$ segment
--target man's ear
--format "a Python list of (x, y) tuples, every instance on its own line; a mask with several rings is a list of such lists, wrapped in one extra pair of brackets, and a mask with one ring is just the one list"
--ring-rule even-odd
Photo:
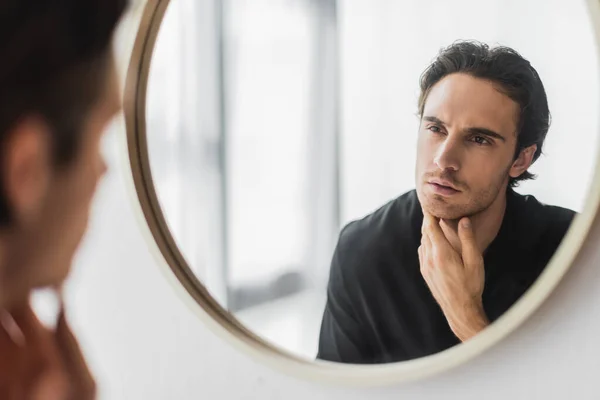
[(41, 211), (43, 203), (49, 189), (51, 177), (51, 152), (50, 137), (48, 127), (41, 119), (33, 117), (26, 117), (15, 125), (7, 134), (2, 150), (2, 180), (11, 216), (17, 223), (24, 223), (33, 218)]
[(533, 161), (533, 158), (537, 149), (537, 145), (535, 144), (521, 150), (517, 158), (513, 163), (509, 172), (510, 177), (516, 178), (523, 174), (531, 165)]

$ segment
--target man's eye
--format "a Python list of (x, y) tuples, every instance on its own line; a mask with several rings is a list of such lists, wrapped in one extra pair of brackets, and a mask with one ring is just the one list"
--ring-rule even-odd
[(441, 129), (437, 126), (433, 125), (431, 127), (430, 125), (427, 129), (435, 133), (441, 133)]
[(472, 141), (479, 145), (487, 145), (491, 144), (489, 140), (481, 136), (476, 136), (472, 138)]

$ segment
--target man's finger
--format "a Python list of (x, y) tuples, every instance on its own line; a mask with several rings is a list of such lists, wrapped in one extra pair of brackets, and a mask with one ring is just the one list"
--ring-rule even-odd
[(429, 214), (425, 214), (425, 220), (424, 224), (425, 226), (425, 230), (424, 234), (427, 234), (432, 242), (439, 245), (444, 244), (449, 244), (447, 239), (442, 230), (438, 219)]
[(430, 235), (428, 230), (425, 230), (421, 237), (421, 244), (423, 248), (423, 250), (425, 254), (430, 251), (431, 251), (432, 245)]
[(462, 252), (462, 258), (466, 268), (478, 265), (481, 258), (481, 253), (477, 243), (470, 219), (465, 217), (460, 220), (459, 227), (459, 237), (461, 242)]

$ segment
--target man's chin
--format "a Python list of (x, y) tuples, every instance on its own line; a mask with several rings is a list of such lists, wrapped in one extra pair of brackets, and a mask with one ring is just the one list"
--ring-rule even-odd
[(50, 286), (54, 286), (61, 285), (67, 280), (71, 272), (73, 263), (73, 257), (69, 257), (64, 259), (60, 264), (57, 264), (51, 278), (51, 282), (49, 282)]
[(465, 215), (450, 211), (439, 211), (436, 210), (432, 211), (428, 211), (431, 215), (438, 219), (449, 221), (459, 220), (465, 216)]
[(436, 218), (440, 219), (449, 220), (458, 220), (464, 217), (468, 214), (465, 210), (461, 205), (456, 205), (445, 203), (433, 203), (429, 201), (424, 201), (422, 205), (423, 210)]
[(436, 196), (429, 193), (425, 193), (421, 190), (417, 190), (417, 195), (422, 208), (426, 212), (435, 217), (441, 219), (450, 220), (459, 219), (466, 215), (465, 208), (462, 204), (453, 204), (449, 199), (439, 198)]

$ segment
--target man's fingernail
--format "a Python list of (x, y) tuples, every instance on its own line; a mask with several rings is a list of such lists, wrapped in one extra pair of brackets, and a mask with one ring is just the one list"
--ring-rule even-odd
[(464, 228), (470, 228), (470, 220), (468, 219), (463, 219), (463, 220), (462, 224)]

